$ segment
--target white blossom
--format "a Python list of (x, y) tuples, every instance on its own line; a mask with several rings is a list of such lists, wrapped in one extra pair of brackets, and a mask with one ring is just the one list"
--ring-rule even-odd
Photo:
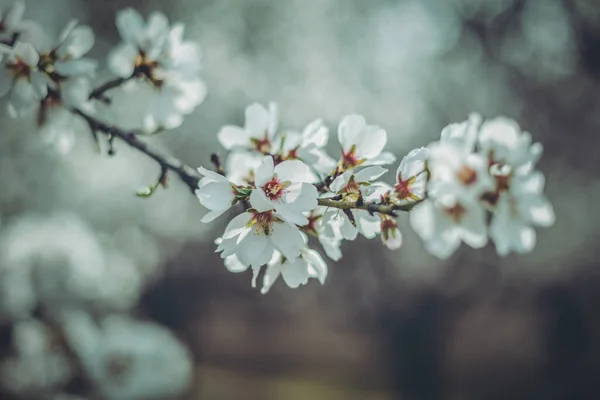
[(396, 172), (396, 182), (391, 193), (392, 197), (395, 202), (412, 202), (419, 201), (425, 198), (426, 192), (426, 187), (428, 179), (428, 173), (426, 169), (426, 163), (428, 159), (429, 153), (427, 148), (419, 148), (411, 151), (402, 160)]
[(11, 7), (0, 11), (0, 41), (7, 43), (14, 41), (26, 42), (36, 46), (44, 46), (44, 33), (40, 25), (33, 21), (23, 19), (25, 11), (25, 3), (22, 1), (16, 1)]
[(271, 152), (274, 138), (277, 131), (278, 120), (277, 107), (275, 103), (271, 102), (268, 109), (258, 103), (254, 103), (247, 107), (245, 111), (245, 123), (244, 127), (229, 125), (222, 127), (217, 136), (222, 146), (228, 150), (239, 151), (249, 150), (267, 154)]
[(45, 98), (48, 92), (47, 80), (42, 72), (37, 69), (39, 59), (39, 55), (35, 49), (31, 44), (23, 42), (17, 42), (13, 48), (4, 45), (0, 45), (0, 52), (3, 56), (3, 65), (0, 69), (0, 97), (4, 96), (10, 92), (10, 104), (15, 114), (19, 116), (31, 110), (41, 100)]
[(303, 181), (309, 173), (308, 166), (299, 160), (284, 161), (274, 166), (273, 156), (265, 156), (261, 164), (255, 171), (255, 187), (250, 196), (250, 202), (255, 211), (262, 212), (275, 210), (281, 218), (290, 223), (304, 226), (309, 221), (303, 213), (317, 207), (318, 192), (314, 185)]
[(263, 280), (263, 286), (260, 293), (266, 294), (281, 274), (281, 276), (289, 288), (296, 288), (307, 283), (310, 277), (318, 279), (321, 284), (324, 284), (328, 271), (327, 265), (319, 253), (312, 249), (305, 247), (298, 258), (291, 260), (281, 256), (280, 252), (275, 252), (273, 257), (267, 265)]
[(552, 206), (543, 194), (544, 178), (540, 172), (536, 171), (531, 173), (514, 176), (510, 178), (510, 184), (506, 190), (501, 191), (496, 202), (490, 227), (490, 236), (494, 242), (499, 255), (504, 256), (513, 251), (520, 253), (527, 253), (534, 249), (536, 238), (536, 233), (532, 226), (548, 227), (554, 224), (555, 216)]
[(410, 213), (410, 223), (417, 234), (425, 241), (425, 245), (428, 251), (439, 258), (447, 258), (456, 251), (462, 241), (475, 248), (482, 248), (487, 242), (487, 230), (485, 216), (485, 211), (480, 203), (458, 186), (447, 182), (438, 182), (429, 186), (430, 197), (422, 202), (416, 205)]
[(262, 155), (255, 152), (247, 152), (231, 152), (227, 159), (225, 169), (227, 179), (234, 184), (239, 185), (253, 185), (255, 177), (255, 169), (262, 163), (263, 157)]
[(343, 237), (340, 230), (340, 225), (335, 223), (337, 222), (341, 223), (342, 221), (338, 219), (325, 221), (324, 214), (328, 211), (326, 207), (319, 206), (307, 215), (308, 223), (301, 227), (303, 231), (309, 234), (317, 237), (327, 256), (332, 260), (337, 261), (341, 259), (342, 253), (340, 248)]
[(304, 243), (301, 233), (297, 227), (284, 221), (273, 211), (260, 212), (249, 210), (233, 218), (226, 228), (221, 244), (217, 247), (217, 251), (221, 252), (221, 257), (225, 258), (235, 254), (241, 263), (245, 266), (259, 267), (267, 263), (273, 255), (274, 249), (278, 251), (289, 260), (293, 260), (299, 256)]
[(338, 140), (342, 147), (342, 157), (340, 163), (342, 170), (351, 169), (360, 166), (389, 164), (395, 161), (395, 157), (392, 153), (383, 151), (387, 141), (387, 132), (378, 126), (371, 125), (367, 125), (365, 118), (359, 115), (353, 115), (344, 116), (338, 127)]
[(321, 119), (317, 119), (306, 126), (302, 132), (287, 131), (277, 136), (273, 146), (276, 150), (276, 153), (286, 160), (293, 159), (299, 159), (309, 165), (315, 171), (322, 174), (330, 173), (336, 166), (335, 160), (327, 154), (324, 148), (327, 144), (329, 137), (329, 130), (323, 123)]
[(380, 237), (381, 237), (383, 244), (391, 250), (395, 250), (401, 247), (402, 243), (402, 235), (395, 220), (391, 218), (387, 217), (383, 217), (381, 221), (381, 228), (380, 226), (381, 233)]

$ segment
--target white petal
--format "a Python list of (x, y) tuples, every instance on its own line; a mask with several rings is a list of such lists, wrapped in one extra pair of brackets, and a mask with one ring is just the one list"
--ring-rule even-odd
[(306, 212), (314, 210), (318, 205), (318, 191), (314, 185), (308, 183), (294, 184), (288, 188), (288, 193), (282, 198), (288, 204), (290, 208), (298, 212)]
[(249, 267), (241, 263), (237, 257), (238, 256), (232, 255), (232, 256), (226, 257), (224, 261), (224, 263), (226, 267), (230, 272), (237, 273), (243, 272), (247, 270), (248, 268)]
[(17, 79), (15, 82), (11, 92), (11, 103), (18, 115), (20, 115), (32, 108), (36, 103), (38, 99), (34, 90), (31, 84), (24, 79)]
[(328, 269), (327, 265), (321, 256), (318, 252), (312, 249), (306, 249), (303, 253), (302, 257), (308, 262), (309, 266), (309, 273), (311, 277), (315, 277), (319, 280), (321, 284), (324, 284), (328, 273)]
[(372, 167), (367, 167), (358, 172), (354, 174), (355, 178), (355, 182), (371, 182), (375, 180), (385, 174), (388, 170), (379, 166), (370, 166)]
[(247, 212), (243, 212), (245, 213), (240, 214), (232, 219), (227, 226), (223, 235), (223, 239), (230, 239), (242, 233), (242, 231), (246, 230), (248, 222), (251, 220), (252, 216), (253, 215)]
[(214, 171), (211, 171), (203, 167), (198, 167), (198, 172), (205, 177), (217, 182), (228, 183), (229, 181), (225, 177), (218, 173)]
[(37, 70), (35, 70), (30, 73), (30, 82), (33, 89), (39, 100), (46, 98), (48, 91), (48, 87), (46, 77), (43, 73)]
[[(394, 230), (388, 233), (388, 239), (383, 241), (385, 245), (388, 249), (392, 250), (395, 250), (401, 247), (402, 243), (402, 235), (398, 228), (395, 228)], [(383, 238), (383, 234), (381, 237)]]
[(335, 261), (339, 261), (342, 257), (342, 253), (340, 247), (341, 242), (325, 237), (321, 236), (323, 235), (319, 235), (319, 240), (327, 256), (331, 259)]
[(138, 53), (137, 49), (129, 43), (123, 42), (117, 46), (108, 54), (108, 65), (112, 72), (119, 77), (126, 78), (132, 75), (135, 65), (135, 59)]
[(282, 268), (281, 274), (283, 278), (287, 285), (291, 288), (296, 288), (307, 283), (309, 276), (307, 263), (301, 257), (291, 262), (286, 262), (282, 264)]
[(372, 165), (385, 165), (394, 163), (396, 161), (396, 157), (393, 153), (385, 151), (376, 156), (371, 158), (366, 162), (362, 164), (363, 166)]
[(275, 209), (275, 204), (267, 198), (262, 188), (258, 188), (253, 190), (250, 196), (250, 201), (252, 208), (259, 212), (263, 212)]
[(376, 215), (371, 216), (367, 211), (361, 210), (354, 211), (356, 221), (360, 229), (360, 233), (364, 236), (369, 239), (373, 238), (379, 234), (381, 226), (379, 217)]
[(15, 1), (12, 5), (8, 10), (6, 14), (3, 19), (4, 24), (7, 30), (13, 30), (19, 27), (25, 12), (26, 7), (24, 2), (20, 1)]
[(60, 58), (64, 58), (69, 57), (74, 59), (78, 59), (90, 51), (94, 44), (95, 38), (93, 31), (89, 26), (78, 26), (73, 29), (62, 44), (57, 48), (57, 53)]
[(250, 265), (260, 258), (263, 253), (271, 244), (266, 235), (251, 233), (241, 239), (238, 243), (236, 254), (243, 265)]
[(36, 67), (39, 61), (39, 55), (37, 51), (30, 43), (22, 42), (17, 42), (15, 46), (13, 51), (14, 55), (24, 62), (26, 64), (31, 67)]
[(201, 220), (202, 223), (207, 223), (211, 222), (220, 216), (228, 210), (229, 208), (225, 209), (217, 210), (210, 211), (203, 216)]
[(57, 73), (63, 76), (90, 76), (94, 74), (97, 68), (98, 64), (96, 60), (86, 58), (82, 59), (63, 61), (57, 61), (54, 65)]
[(275, 173), (281, 181), (298, 182), (307, 182), (306, 178), (310, 176), (310, 170), (308, 166), (303, 162), (299, 160), (289, 160), (279, 163), (274, 169)]
[(119, 11), (116, 18), (116, 25), (121, 36), (124, 41), (133, 44), (137, 44), (143, 35), (144, 29), (144, 21), (140, 14), (132, 8), (126, 8), (126, 9)]
[(422, 240), (427, 241), (431, 239), (435, 231), (435, 212), (434, 208), (435, 206), (432, 200), (425, 200), (414, 207), (409, 214), (410, 223), (412, 227)]
[(429, 152), (427, 148), (422, 147), (420, 148), (414, 149), (405, 156), (402, 160), (396, 172), (396, 177), (401, 176), (404, 181), (410, 178), (418, 175), (425, 170), (425, 163), (428, 158)]
[(275, 263), (277, 264), (269, 265), (266, 269), (265, 273), (263, 277), (263, 286), (261, 290), (261, 294), (266, 294), (279, 277), (281, 273), (282, 265), (281, 263)]
[(209, 182), (196, 190), (196, 194), (203, 206), (211, 210), (221, 210), (230, 208), (234, 197), (233, 191), (228, 182)]
[(299, 229), (286, 223), (275, 223), (270, 237), (276, 249), (280, 251), (284, 257), (291, 261), (297, 258), (300, 254), (301, 249), (304, 247), (304, 241)]
[(261, 187), (272, 179), (274, 174), (274, 162), (272, 156), (264, 156), (261, 163), (256, 169), (255, 172), (255, 184), (257, 187)]
[(462, 238), (465, 243), (474, 248), (483, 248), (487, 243), (487, 229), (485, 219), (485, 212), (483, 208), (475, 207), (477, 208), (470, 209), (466, 211), (461, 220), (461, 225), (463, 229), (462, 234)]
[(277, 131), (278, 123), (278, 108), (276, 103), (274, 102), (270, 102), (269, 105), (269, 112), (268, 129), (267, 127), (268, 133), (268, 137), (272, 139), (275, 135)]
[(329, 137), (329, 132), (328, 128), (323, 125), (323, 121), (320, 119), (316, 119), (307, 125), (303, 131), (302, 136), (304, 141), (303, 145), (313, 144), (319, 148), (325, 147), (328, 141)]
[(238, 148), (248, 148), (250, 145), (250, 136), (249, 132), (244, 129), (237, 126), (230, 125), (226, 125), (221, 128), (217, 135), (219, 141), (224, 148), (228, 150), (232, 150)]
[(347, 171), (335, 178), (333, 182), (329, 185), (332, 192), (336, 193), (345, 187), (348, 182), (349, 182), (350, 178), (352, 175), (352, 171)]
[(13, 84), (13, 78), (12, 74), (8, 72), (8, 70), (2, 67), (1, 69), (0, 67), (0, 97), (2, 97), (6, 95), (10, 90)]
[(344, 151), (348, 151), (353, 145), (357, 145), (357, 141), (361, 141), (363, 139), (366, 127), (366, 122), (363, 116), (357, 115), (348, 115), (343, 118), (338, 127), (338, 139)]
[[(387, 136), (386, 131), (376, 126), (368, 126), (365, 131), (365, 134), (362, 136), (360, 141), (356, 143), (357, 147), (356, 154), (358, 158), (363, 158), (370, 159), (380, 155), (386, 144), (387, 140)], [(391, 161), (391, 162), (395, 161), (395, 156)]]
[(555, 222), (556, 218), (552, 205), (544, 195), (537, 195), (535, 196), (528, 196), (522, 199), (523, 205), (526, 210), (529, 221), (536, 225), (544, 227), (552, 226)]
[(263, 138), (268, 135), (268, 132), (270, 120), (269, 113), (262, 105), (257, 103), (253, 103), (245, 109), (245, 129), (251, 133), (252, 137), (257, 138)]

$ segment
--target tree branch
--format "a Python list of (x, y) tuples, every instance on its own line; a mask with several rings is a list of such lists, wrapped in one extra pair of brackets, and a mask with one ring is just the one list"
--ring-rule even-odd
[(92, 91), (89, 96), (89, 100), (96, 99), (110, 104), (110, 99), (105, 96), (105, 93), (110, 90), (118, 87), (135, 76), (133, 73), (131, 76), (124, 78), (120, 77), (109, 81), (99, 86)]
[(198, 183), (201, 177), (194, 169), (184, 164), (180, 161), (174, 158), (162, 154), (156, 150), (150, 147), (143, 141), (139, 139), (135, 133), (122, 130), (122, 129), (106, 124), (78, 109), (71, 110), (77, 115), (83, 118), (87, 123), (93, 132), (99, 132), (110, 138), (115, 137), (120, 139), (127, 143), (131, 147), (135, 148), (155, 161), (163, 168), (176, 173), (179, 177), (190, 189), (193, 193), (197, 189)]
[(371, 202), (372, 203), (364, 203), (360, 204), (357, 202), (350, 202), (342, 200), (336, 200), (329, 198), (319, 198), (318, 203), (320, 206), (329, 207), (345, 210), (365, 210), (372, 214), (376, 212), (382, 214), (389, 215), (395, 217), (397, 216), (396, 211), (410, 211), (418, 202), (400, 205), (384, 205)]

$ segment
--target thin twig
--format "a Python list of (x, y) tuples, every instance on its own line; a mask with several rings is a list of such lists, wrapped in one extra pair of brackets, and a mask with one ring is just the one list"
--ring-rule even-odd
[(108, 137), (115, 137), (120, 139), (127, 143), (131, 147), (135, 148), (157, 162), (161, 167), (176, 173), (179, 177), (190, 189), (193, 193), (197, 189), (198, 183), (201, 177), (194, 169), (184, 164), (180, 161), (174, 158), (162, 154), (158, 151), (150, 147), (146, 143), (139, 139), (135, 133), (122, 130), (122, 129), (106, 124), (78, 109), (71, 110), (77, 115), (83, 118), (87, 123), (91, 130), (101, 133)]
[(106, 103), (110, 103), (110, 99), (105, 96), (105, 93), (110, 90), (119, 87), (128, 80), (132, 79), (135, 75), (132, 74), (131, 76), (124, 78), (120, 77), (109, 81), (99, 86), (92, 91), (89, 96), (89, 100), (96, 99), (102, 101)]
[(378, 213), (393, 216), (397, 216), (396, 211), (410, 211), (418, 202), (400, 205), (385, 205), (374, 203), (364, 203), (360, 204), (357, 202), (350, 202), (342, 200), (335, 200), (331, 198), (319, 198), (317, 203), (321, 206), (335, 208), (343, 210), (364, 210), (373, 213), (377, 212)]

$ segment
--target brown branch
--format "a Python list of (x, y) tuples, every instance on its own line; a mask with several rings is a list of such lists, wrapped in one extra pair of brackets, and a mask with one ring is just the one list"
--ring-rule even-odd
[(319, 198), (317, 203), (321, 206), (335, 208), (343, 210), (364, 210), (369, 212), (372, 214), (376, 212), (382, 214), (393, 216), (397, 216), (396, 211), (410, 211), (418, 202), (400, 205), (384, 205), (376, 203), (367, 203), (351, 202), (329, 198)]
[[(72, 109), (73, 112), (85, 120), (93, 132), (99, 132), (110, 138), (118, 138), (122, 140), (132, 147), (135, 148), (157, 162), (161, 167), (162, 171), (168, 170), (176, 173), (179, 177), (188, 187), (194, 193), (202, 176), (193, 168), (172, 157), (165, 156), (149, 146), (135, 134), (104, 123), (78, 109)], [(343, 210), (364, 210), (372, 213), (378, 213), (393, 216), (397, 216), (396, 211), (410, 211), (418, 202), (400, 205), (357, 202), (349, 202), (335, 197), (333, 198), (322, 198), (318, 199), (318, 204), (322, 206), (335, 208)]]
[(89, 96), (89, 100), (96, 99), (102, 101), (106, 103), (110, 103), (110, 99), (105, 96), (105, 93), (110, 90), (119, 87), (124, 83), (133, 78), (136, 74), (132, 74), (131, 76), (124, 78), (120, 77), (109, 81), (99, 86), (92, 91)]
[(136, 134), (132, 132), (125, 131), (119, 128), (104, 123), (78, 109), (71, 110), (86, 121), (92, 131), (101, 133), (108, 137), (118, 138), (122, 140), (132, 147), (143, 153), (155, 161), (164, 169), (170, 170), (179, 176), (179, 177), (190, 189), (193, 193), (197, 189), (198, 183), (201, 177), (194, 169), (184, 164), (175, 158), (164, 155), (147, 145), (144, 141), (140, 140)]

